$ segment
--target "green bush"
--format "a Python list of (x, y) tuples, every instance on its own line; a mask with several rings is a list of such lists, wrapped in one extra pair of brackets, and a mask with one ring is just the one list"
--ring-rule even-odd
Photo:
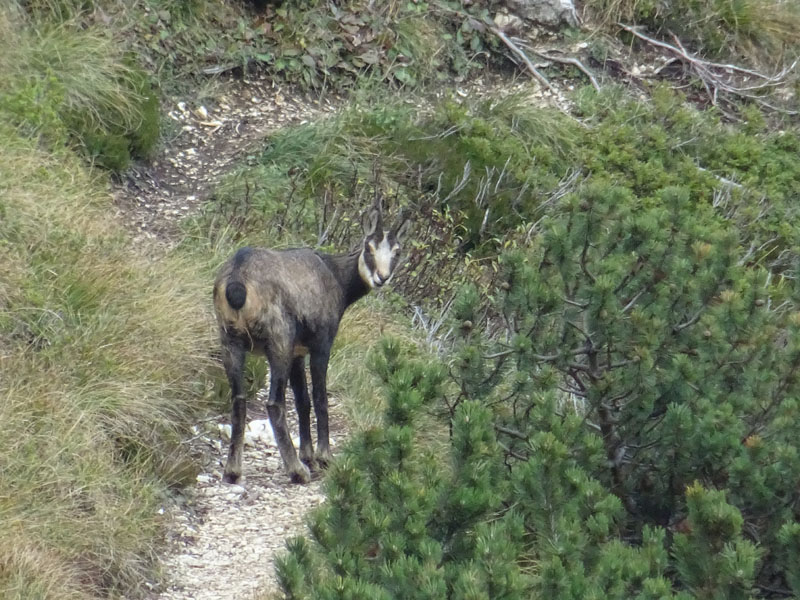
[(278, 576), (288, 598), (446, 598), (450, 589), (459, 590), (457, 597), (476, 597), (473, 590), (479, 589), (492, 598), (508, 598), (525, 588), (525, 577), (508, 562), (524, 534), (514, 513), (486, 522), (499, 509), (502, 496), (502, 466), (491, 426), (489, 410), (478, 404), (464, 404), (453, 424), (453, 449), (450, 456), (436, 456), (421, 449), (415, 442), (419, 408), (436, 397), (442, 376), (438, 367), (400, 360), (398, 345), (388, 342), (375, 362), (387, 388), (387, 408), (383, 425), (358, 434), (344, 458), (336, 463), (326, 481), (326, 494), (333, 500), (312, 517), (313, 547), (302, 537), (289, 542), (290, 553), (278, 563)]
[[(600, 183), (564, 200), (563, 209), (541, 224), (539, 241), (529, 250), (506, 256), (500, 278), (497, 311), (507, 325), (494, 341), (474, 335), (464, 340), (458, 364), (465, 397), (497, 405), (496, 417), (509, 457), (526, 465), (539, 456), (539, 439), (554, 434), (567, 452), (620, 501), (625, 510), (616, 514), (619, 530), (641, 535), (646, 525), (689, 531), (673, 540), (674, 585), (692, 590), (696, 597), (752, 597), (756, 582), (792, 581), (796, 567), (779, 567), (781, 531), (796, 521), (797, 491), (793, 483), (800, 475), (796, 425), (795, 373), (800, 361), (795, 299), (785, 282), (771, 286), (765, 269), (743, 267), (738, 231), (707, 206), (693, 202), (685, 189), (665, 188), (655, 201)], [(462, 312), (474, 302), (468, 298), (456, 306)]]
[[(667, 187), (651, 197), (638, 197), (626, 189), (599, 182), (562, 197), (537, 225), (531, 245), (503, 255), (487, 312), (474, 288), (466, 288), (452, 307), (452, 331), (458, 332), (448, 370), (452, 379), (442, 382), (439, 366), (431, 372), (403, 360), (391, 344), (375, 367), (387, 386), (386, 426), (357, 438), (328, 481), (328, 503), (312, 521), (313, 544), (295, 542), (278, 568), (286, 598), (390, 597), (395, 598), (764, 598), (761, 590), (796, 586), (797, 482), (800, 478), (797, 371), (800, 364), (800, 312), (790, 284), (772, 279), (763, 267), (743, 265), (737, 228), (706, 204), (694, 202), (685, 188)], [(450, 457), (428, 455), (414, 440), (414, 416), (422, 404), (444, 406), (451, 416)]]

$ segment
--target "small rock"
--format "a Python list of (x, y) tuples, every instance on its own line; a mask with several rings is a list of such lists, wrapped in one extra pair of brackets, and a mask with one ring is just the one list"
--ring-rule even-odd
[(247, 490), (243, 486), (235, 484), (231, 484), (225, 488), (228, 496), (234, 495), (236, 496), (240, 496), (246, 493)]
[(579, 25), (579, 19), (573, 0), (507, 0), (508, 5), (512, 12), (527, 20), (551, 27), (556, 27), (566, 24), (573, 27)]
[(516, 15), (503, 12), (498, 12), (495, 16), (493, 20), (497, 28), (506, 31), (519, 31), (523, 26), (523, 22), (521, 18)]
[(263, 444), (269, 446), (276, 446), (273, 432), (268, 420), (254, 420), (247, 424), (245, 432), (245, 443), (249, 445)]

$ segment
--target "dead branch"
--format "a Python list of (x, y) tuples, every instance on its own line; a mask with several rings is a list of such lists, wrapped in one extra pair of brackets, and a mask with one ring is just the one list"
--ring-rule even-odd
[(508, 38), (504, 32), (494, 27), (489, 27), (489, 30), (499, 38), (509, 49), (514, 54), (523, 62), (528, 70), (538, 81), (552, 92), (558, 96), (559, 92), (554, 88), (547, 78), (543, 76), (522, 49), (521, 49)]
[(595, 76), (580, 60), (574, 57), (568, 57), (556, 56), (550, 53), (542, 52), (533, 48), (527, 47), (534, 54), (546, 60), (562, 64), (573, 65), (586, 75), (594, 89), (598, 91), (600, 90), (600, 86)]
[[(712, 104), (718, 107), (722, 95), (751, 99), (768, 109), (791, 114), (798, 114), (798, 112), (778, 107), (768, 103), (760, 93), (785, 84), (788, 76), (796, 67), (798, 60), (775, 74), (770, 75), (729, 63), (717, 63), (703, 59), (688, 52), (674, 33), (671, 36), (675, 45), (651, 37), (643, 33), (637, 27), (618, 22), (619, 27), (651, 45), (666, 50), (675, 56), (670, 62), (677, 60), (688, 67), (690, 71), (702, 82)], [(750, 84), (737, 84), (734, 79), (736, 75), (746, 78), (753, 78), (757, 82)]]

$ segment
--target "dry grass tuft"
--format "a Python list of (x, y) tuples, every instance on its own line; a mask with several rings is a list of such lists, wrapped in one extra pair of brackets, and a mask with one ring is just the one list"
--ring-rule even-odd
[(208, 398), (209, 351), (214, 345), (207, 281), (190, 260), (171, 256), (155, 262), (132, 249), (126, 235), (109, 215), (108, 199), (101, 183), (71, 153), (49, 154), (5, 124), (0, 126), (0, 418), (6, 433), (0, 440), (0, 598), (81, 598), (107, 594), (112, 590), (134, 593), (150, 572), (160, 525), (157, 509), (167, 485), (184, 483), (186, 460), (180, 442), (183, 432)]
[(618, 22), (641, 24), (667, 37), (674, 32), (685, 45), (703, 55), (735, 57), (737, 60), (744, 56), (749, 62), (773, 67), (782, 61), (791, 61), (800, 51), (800, 5), (793, 0), (711, 0), (705, 3), (688, 0), (589, 0), (583, 6), (599, 22), (612, 26)]

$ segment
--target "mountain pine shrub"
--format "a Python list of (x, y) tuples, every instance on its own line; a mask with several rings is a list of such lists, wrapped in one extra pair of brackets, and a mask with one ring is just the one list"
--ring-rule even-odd
[[(375, 365), (388, 391), (385, 425), (360, 434), (328, 478), (328, 503), (314, 516), (311, 541), (294, 541), (278, 568), (286, 598), (662, 598), (753, 598), (797, 594), (799, 533), (798, 372), (800, 365), (800, 320), (792, 285), (747, 260), (738, 229), (708, 204), (694, 202), (688, 189), (672, 186), (644, 197), (600, 180), (561, 198), (537, 225), (529, 243), (503, 255), (491, 287), (466, 286), (452, 306), (453, 330), (458, 332), (446, 378), (440, 366), (404, 360), (396, 345), (387, 344)], [(450, 415), (451, 435), (445, 448), (419, 434), (430, 426), (419, 408), (444, 405)]]
[[(542, 456), (542, 439), (551, 436), (622, 508), (604, 518), (614, 518), (617, 537), (644, 542), (648, 526), (666, 529), (674, 589), (687, 589), (697, 597), (750, 597), (758, 587), (785, 589), (799, 566), (781, 558), (791, 547), (796, 524), (800, 465), (798, 453), (797, 397), (800, 360), (797, 307), (790, 284), (747, 262), (739, 231), (707, 205), (694, 203), (686, 189), (671, 186), (650, 197), (636, 197), (627, 189), (597, 182), (566, 198), (550, 217), (542, 222), (529, 249), (505, 255), (488, 328), (496, 333), (490, 338), (478, 335), (478, 323), (463, 336), (456, 363), (461, 393), (450, 400), (451, 409), (467, 399), (494, 405), (496, 424), (514, 472), (527, 469)], [(467, 293), (456, 305), (456, 318), (475, 321), (475, 293)], [(530, 506), (550, 516), (566, 503), (535, 500)]]

